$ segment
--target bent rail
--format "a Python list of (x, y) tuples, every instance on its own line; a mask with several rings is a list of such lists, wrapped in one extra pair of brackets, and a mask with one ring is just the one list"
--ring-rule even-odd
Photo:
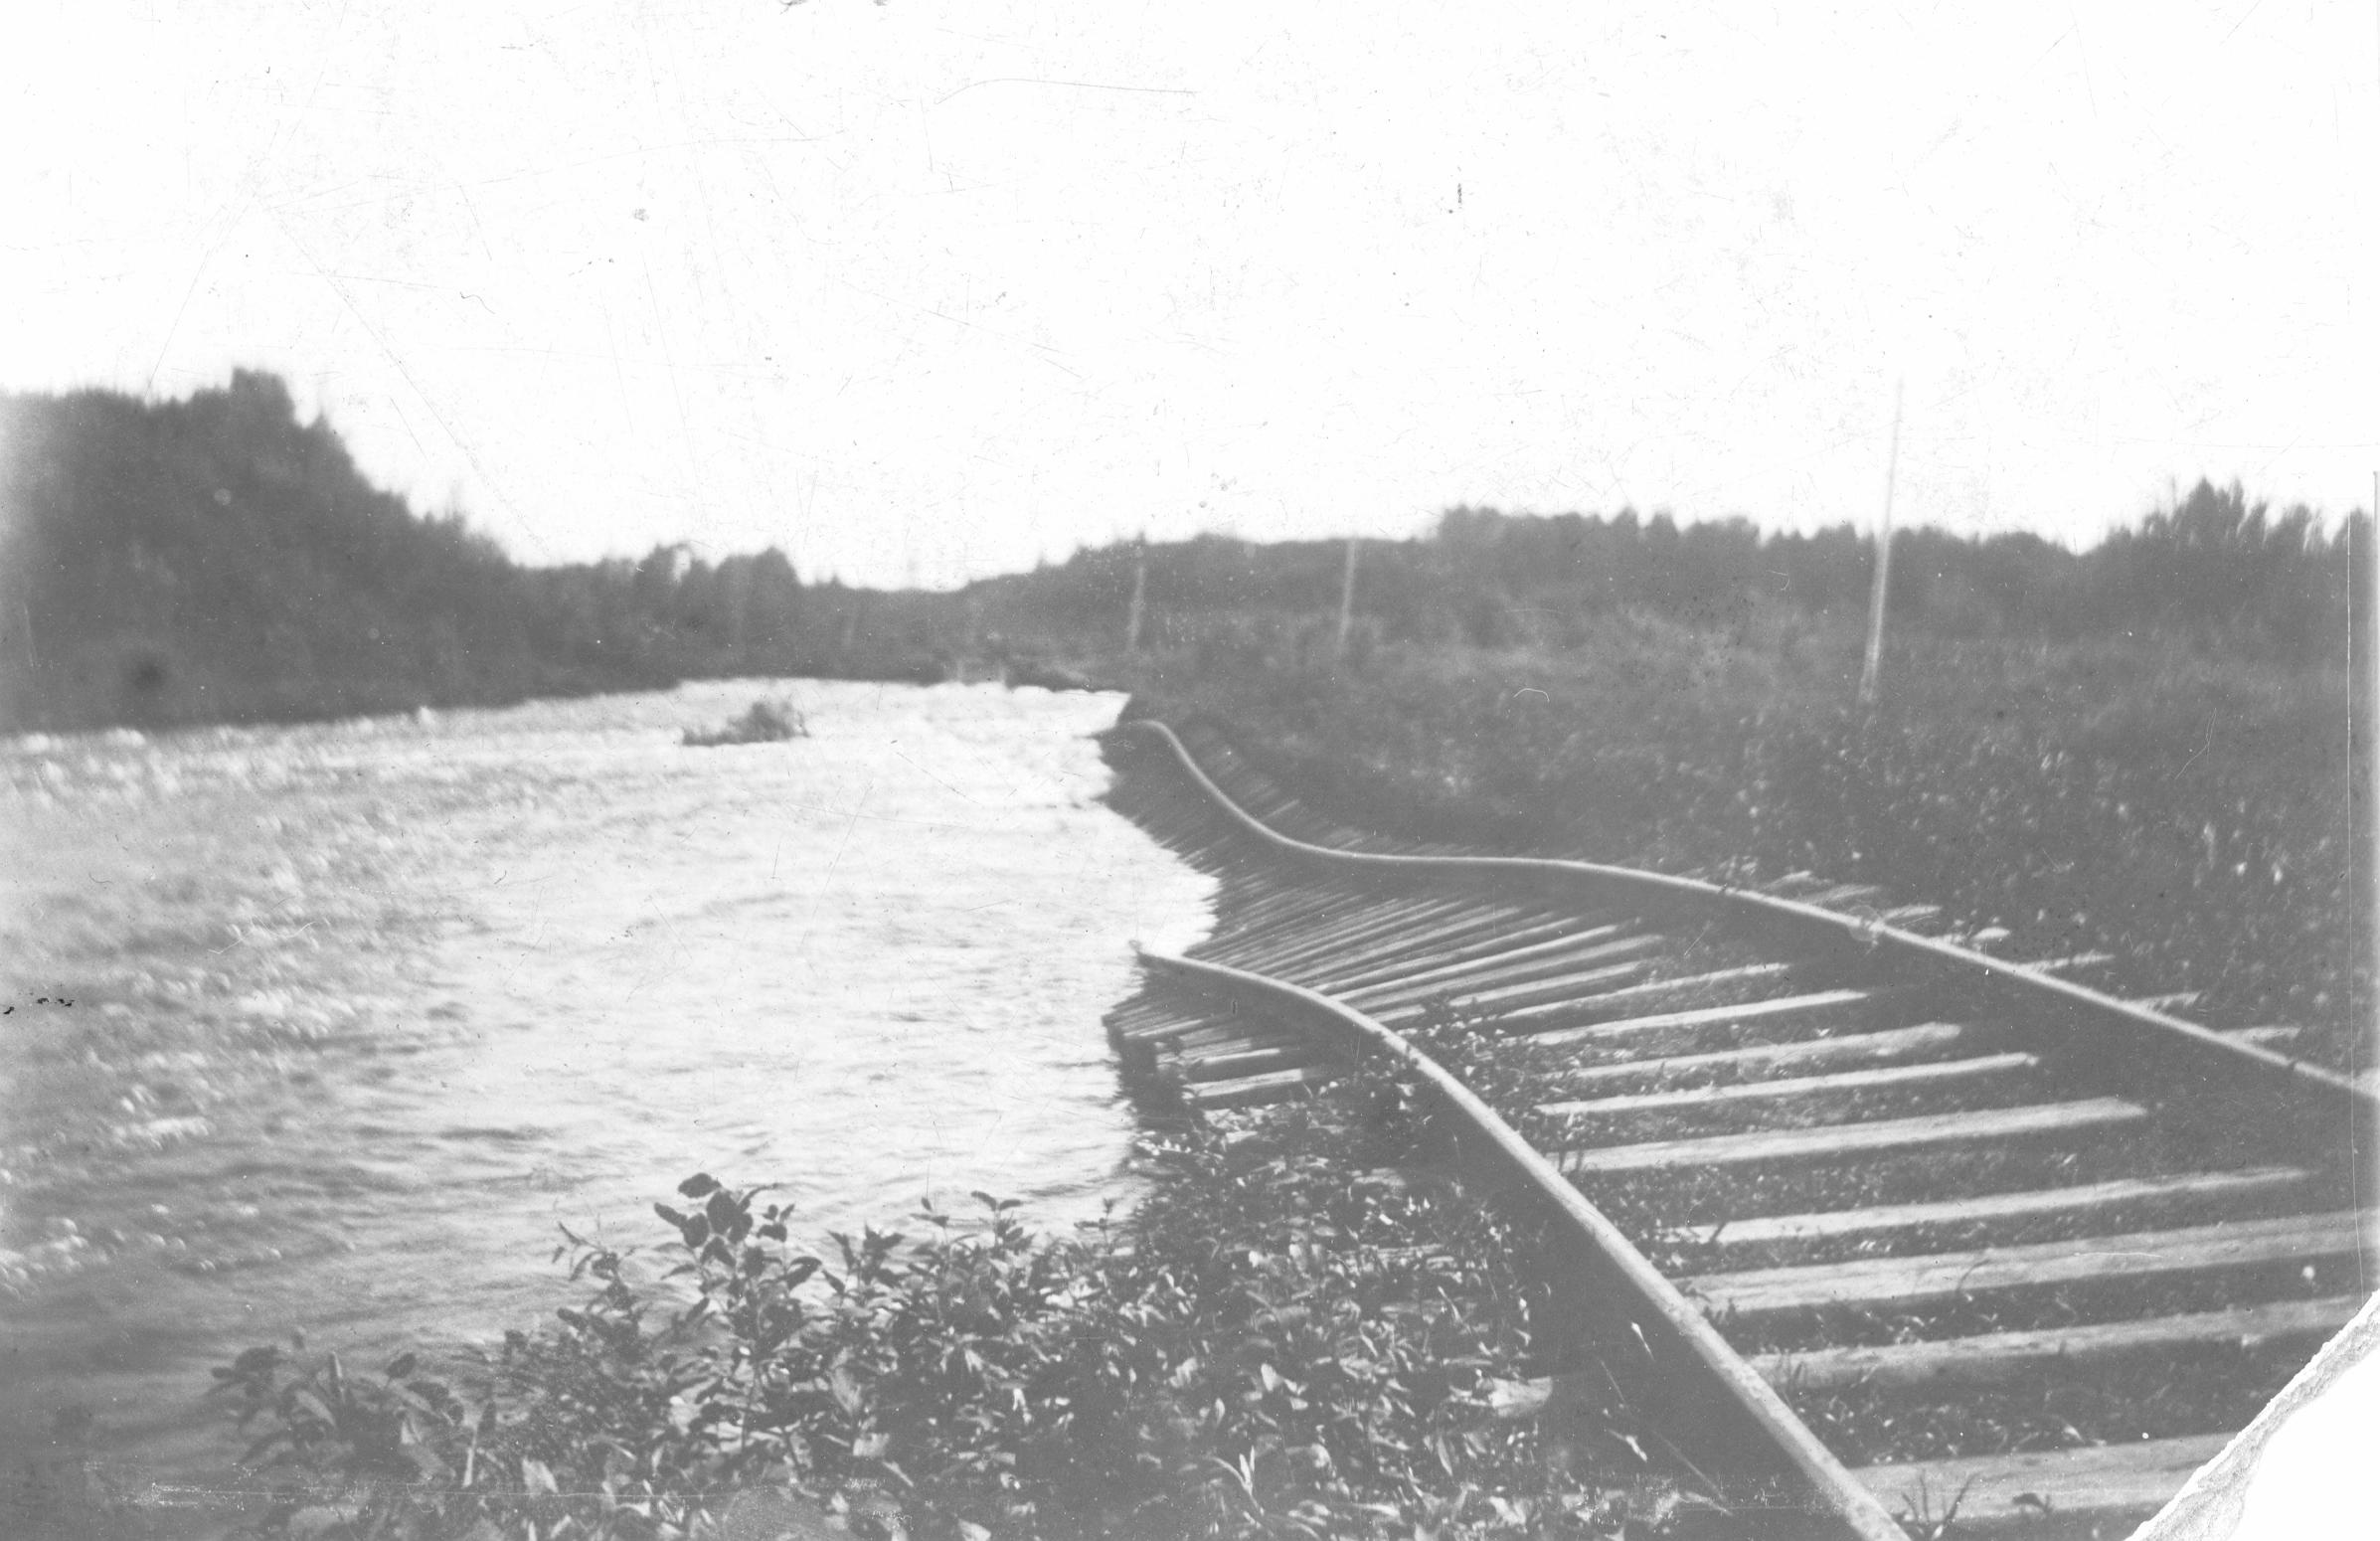
[(1284, 1002), (1397, 1060), (1423, 1081), (1470, 1139), (1457, 1141), (1502, 1166), (1555, 1221), (1605, 1277), (1594, 1283), (1621, 1289), (1645, 1307), (1632, 1315), (1657, 1359), (1724, 1403), (1717, 1411), (1738, 1413), (1744, 1430), (1772, 1450), (1781, 1468), (1799, 1474), (1848, 1533), (1865, 1541), (1906, 1541), (1907, 1532), (1884, 1506), (1793, 1415), (1772, 1387), (1748, 1366), (1703, 1316), (1549, 1160), (1455, 1077), (1396, 1032), (1350, 1005), (1290, 982), (1207, 961), (1141, 951), (1142, 964), (1178, 977)]
[[(1354, 1048), (1407, 1062), (1462, 1168), (1519, 1202), (1537, 1229), (1539, 1275), (1556, 1287), (1547, 1343), (1617, 1343), (1645, 1383), (1613, 1387), (1666, 1439), (1748, 1454), (1769, 1522), (1806, 1533), (1873, 1535), (1874, 1503), (1904, 1505), (1904, 1524), (2032, 1530), (2054, 1504), (2065, 1529), (2139, 1519), (2228, 1439), (2238, 1375), (2271, 1376), (2354, 1314), (2371, 1288), (2376, 1223), (2360, 1173), (2372, 1130), (2373, 1091), (2263, 1048), (2297, 1029), (2242, 1029), (2240, 1040), (2055, 976), (2113, 960), (2098, 952), (2027, 966), (1821, 905), (1872, 888), (1818, 885), (1814, 902), (1586, 861), (1363, 850), (1217, 745), (1210, 765), (1162, 724), (1135, 724), (1109, 741), (1153, 777), (1119, 782), (1117, 807), (1222, 882), (1216, 935), (1177, 958), (1144, 957), (1151, 986), (1107, 1021), (1125, 1070), (1193, 1112), (1278, 1102), (1332, 1079)], [(1466, 1001), (1493, 1020), (1476, 1095), (1396, 1032)], [(2108, 1404), (2059, 1434), (2028, 1409), (2050, 1382), (2090, 1387)], [(2007, 1417), (1970, 1432), (1924, 1411), (1973, 1396), (2011, 1398)]]
[(1304, 842), (1274, 829), (1238, 805), (1212, 778), (1169, 726), (1145, 719), (1117, 725), (1113, 732), (1137, 731), (1160, 740), (1219, 811), (1258, 840), (1286, 856), (1342, 870), (1452, 878), (1529, 880), (1576, 886), (1584, 891), (1711, 908), (1758, 925), (1785, 928), (1831, 946), (1875, 950), (1978, 982), (1997, 992), (2029, 994), (2124, 1036), (2146, 1039), (2223, 1074), (2239, 1074), (2311, 1095), (2354, 1115), (2358, 1145), (2365, 1145), (2367, 1124), (2380, 1110), (2380, 1091), (2326, 1069), (2058, 977), (1944, 941), (1776, 896), (1622, 866), (1561, 858), (1415, 855), (1349, 851)]

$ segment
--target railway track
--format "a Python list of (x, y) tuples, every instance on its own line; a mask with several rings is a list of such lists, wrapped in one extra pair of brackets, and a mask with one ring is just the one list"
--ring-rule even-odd
[[(1795, 1487), (1803, 1509), (1760, 1533), (2117, 1535), (2163, 1504), (2361, 1304), (2373, 1285), (2375, 1222), (2360, 1181), (2375, 1122), (2372, 1091), (2290, 1057), (2290, 1028), (2218, 1032), (2175, 1016), (2188, 999), (2118, 1000), (2089, 986), (2105, 956), (2017, 960), (1992, 955), (1993, 937), (1939, 937), (1931, 910), (1800, 873), (1753, 891), (1587, 863), (1484, 856), (1370, 837), (1320, 818), (1215, 739), (1140, 722), (1109, 735), (1117, 808), (1221, 880), (1216, 933), (1182, 958), (1143, 954), (1144, 988), (1108, 1020), (1127, 1077), (1197, 1110), (1300, 1097), (1368, 1052), (1403, 1055), (1430, 1087), (1483, 1188), (1546, 1216), (1554, 1277), (1586, 1330), (1632, 1334), (1656, 1367), (1647, 1383), (1681, 1448)], [(1408, 1033), (1436, 1043), (1436, 1062), (1415, 1054)]]

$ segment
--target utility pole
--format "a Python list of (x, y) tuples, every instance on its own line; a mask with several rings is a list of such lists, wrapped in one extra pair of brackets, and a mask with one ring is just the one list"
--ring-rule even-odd
[(1144, 533), (1136, 543), (1134, 577), (1127, 617), (1127, 633), (1125, 645), (1127, 653), (1138, 652), (1144, 616), (1146, 573), (1146, 541)]
[(1888, 472), (1882, 519), (1878, 529), (1876, 558), (1863, 670), (1857, 698), (1863, 706), (1873, 706), (1877, 698), (1883, 632), (1888, 594), (1892, 524), (1892, 510), (1905, 382), (1897, 381), (1894, 416), (1888, 458)]
[(2375, 472), (2371, 513), (2348, 522), (2350, 651), (2350, 891), (2349, 895), (2350, 1002), (2355, 1026), (2350, 1070), (2362, 1075), (2380, 1062), (2380, 820), (2375, 801), (2380, 785), (2375, 766), (2375, 717), (2380, 714), (2375, 667), (2380, 651), (2380, 606), (2375, 605), (2375, 590), (2380, 587), (2380, 540), (2376, 540), (2375, 521), (2380, 519), (2380, 472)]
[(1346, 654), (1351, 627), (1360, 543), (1360, 538), (1352, 536), (1347, 539), (1340, 605), (1336, 633), (1335, 656), (1343, 661)]

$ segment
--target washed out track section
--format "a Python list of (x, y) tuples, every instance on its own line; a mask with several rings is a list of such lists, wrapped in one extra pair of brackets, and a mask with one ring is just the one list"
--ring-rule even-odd
[(1136, 722), (1108, 735), (1117, 808), (1220, 880), (1216, 931), (1182, 960), (1147, 956), (1145, 989), (1110, 1016), (1124, 1073), (1149, 1095), (1200, 1111), (1298, 1097), (1369, 1051), (1415, 1055), (1400, 1031), (1464, 1023), (1472, 1143), (1497, 1147), (1505, 1181), (1537, 1195), (1575, 1239), (1569, 1265), (1675, 1368), (1680, 1437), (1768, 1441), (1838, 1534), (1927, 1533), (1955, 1509), (1959, 1534), (2114, 1535), (2162, 1504), (2360, 1305), (2372, 1287), (2375, 1226), (2356, 1181), (2374, 1127), (2372, 1092), (2291, 1059), (2283, 1026), (2220, 1033), (2177, 1017), (2187, 997), (2117, 1001), (2088, 984), (2107, 957), (2003, 960), (1991, 935), (1939, 937), (1934, 911), (1799, 873), (1748, 891), (1583, 863), (1482, 856), (1347, 830), (1302, 804), (1215, 735)]

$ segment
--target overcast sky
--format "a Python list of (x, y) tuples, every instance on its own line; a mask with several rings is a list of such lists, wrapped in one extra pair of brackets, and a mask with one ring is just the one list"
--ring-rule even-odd
[(0, 389), (108, 385), (168, 398), (263, 366), (330, 417), (373, 476), (430, 508), (453, 502), (523, 560), (579, 560), (684, 538), (710, 556), (780, 544), (808, 577), (949, 583), (1122, 535), (1414, 533), (1454, 502), (1546, 511), (1637, 508), (1800, 527), (1877, 516), (1897, 378), (1908, 382), (1897, 513), (1969, 532), (2023, 527), (2084, 541), (2204, 474), (2335, 514), (2366, 503), (2380, 447), (2374, 7), (2236, 0), (2213, 6), (1109, 5), (736, 0), (643, 3), (11, 1), (0, 231)]

